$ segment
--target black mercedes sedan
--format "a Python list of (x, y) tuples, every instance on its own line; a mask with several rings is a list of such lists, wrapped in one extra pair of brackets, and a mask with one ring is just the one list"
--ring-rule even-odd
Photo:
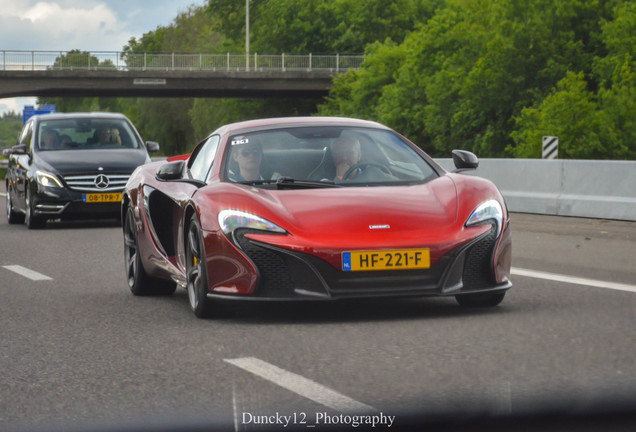
[(24, 222), (28, 228), (42, 228), (48, 219), (111, 218), (120, 218), (121, 193), (131, 173), (140, 165), (150, 162), (149, 152), (158, 151), (159, 145), (155, 142), (149, 141), (144, 143), (131, 121), (124, 114), (110, 113), (61, 113), (36, 115), (28, 119), (19, 135), (17, 144), (5, 152), (10, 156), (6, 178), (6, 204), (8, 223), (13, 224)]

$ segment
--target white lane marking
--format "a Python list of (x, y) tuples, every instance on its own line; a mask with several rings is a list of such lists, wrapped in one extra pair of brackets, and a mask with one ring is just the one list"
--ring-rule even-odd
[(19, 265), (8, 265), (2, 267), (6, 269), (16, 273), (31, 280), (35, 281), (52, 280), (52, 278)]
[(511, 268), (511, 274), (515, 275), (554, 281), (595, 287), (632, 292), (636, 292), (636, 285), (625, 284), (578, 277), (569, 276), (546, 272), (525, 269), (517, 268)]
[(223, 360), (243, 369), (313, 401), (343, 413), (364, 413), (378, 411), (377, 409), (368, 405), (361, 403), (302, 376), (285, 370), (254, 357), (245, 357), (247, 358), (227, 359)]

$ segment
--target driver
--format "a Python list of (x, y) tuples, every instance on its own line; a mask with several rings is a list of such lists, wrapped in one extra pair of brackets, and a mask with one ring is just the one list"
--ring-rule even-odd
[(263, 180), (260, 171), (260, 167), (262, 160), (263, 151), (261, 145), (253, 139), (239, 137), (234, 140), (239, 143), (239, 138), (243, 138), (238, 145), (233, 143), (231, 155), (238, 169), (237, 170), (230, 168), (228, 175), (231, 181), (237, 182), (254, 181)]
[[(354, 137), (343, 135), (336, 140), (331, 144), (331, 148), (333, 161), (336, 168), (336, 175), (337, 179), (342, 180), (344, 175), (351, 167), (360, 162), (362, 154), (359, 140)], [(359, 172), (352, 172), (347, 178), (354, 178)]]
[(47, 150), (59, 148), (59, 134), (56, 130), (52, 129), (45, 129), (42, 133), (39, 145), (41, 149)]

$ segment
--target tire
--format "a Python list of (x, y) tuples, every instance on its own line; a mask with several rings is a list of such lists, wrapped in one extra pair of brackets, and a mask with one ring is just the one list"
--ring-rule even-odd
[(189, 223), (186, 235), (186, 276), (188, 297), (191, 309), (198, 318), (208, 318), (212, 316), (214, 311), (213, 304), (207, 297), (208, 287), (207, 271), (204, 245), (199, 222), (194, 216)]
[(31, 201), (31, 197), (30, 186), (27, 184), (25, 187), (25, 217), (24, 222), (28, 229), (39, 229), (45, 227), (46, 219), (39, 217), (34, 215), (33, 209), (33, 205)]
[(499, 305), (505, 297), (505, 291), (500, 293), (483, 293), (467, 294), (459, 295), (455, 296), (456, 300), (461, 306), (468, 307), (493, 307)]
[(128, 285), (132, 293), (137, 296), (163, 296), (172, 295), (176, 289), (176, 282), (151, 277), (145, 272), (139, 251), (138, 240), (138, 236), (132, 207), (128, 207), (125, 218), (124, 227), (124, 246), (125, 268)]
[(9, 224), (18, 224), (24, 222), (24, 214), (19, 213), (14, 211), (12, 202), (11, 197), (11, 193), (7, 187), (6, 194), (6, 200), (7, 220)]

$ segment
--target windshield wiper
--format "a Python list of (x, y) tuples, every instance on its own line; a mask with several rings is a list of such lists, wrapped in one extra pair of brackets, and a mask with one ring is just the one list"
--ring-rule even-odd
[(291, 177), (279, 177), (278, 179), (238, 182), (242, 184), (252, 185), (275, 184), (278, 189), (291, 189), (296, 188), (300, 189), (305, 188), (321, 188), (342, 187), (342, 185), (334, 183), (333, 181), (325, 181), (297, 180)]
[(332, 181), (326, 180), (319, 181), (303, 180), (297, 180), (293, 178), (289, 177), (282, 177), (274, 181), (279, 189), (288, 188), (322, 188), (339, 187), (343, 186)]

